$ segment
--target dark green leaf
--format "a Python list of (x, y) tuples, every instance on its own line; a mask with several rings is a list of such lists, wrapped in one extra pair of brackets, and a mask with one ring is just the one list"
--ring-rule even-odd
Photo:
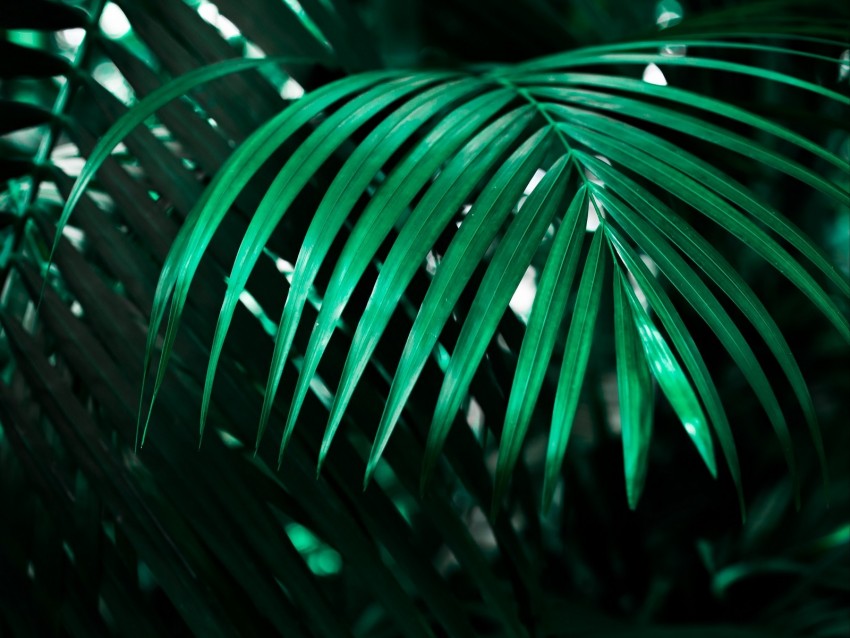
[(582, 187), (576, 194), (562, 221), (550, 250), (550, 254), (540, 277), (526, 332), (522, 344), (511, 390), (500, 447), (494, 492), (492, 514), (494, 518), (510, 477), (513, 473), (549, 364), (567, 305), (584, 238), (587, 206), (586, 188)]
[[(528, 108), (516, 109), (490, 125), (470, 140), (476, 130), (508, 103), (511, 96), (505, 91), (497, 91), (480, 96), (447, 115), (384, 181), (357, 222), (336, 264), (323, 300), (322, 307), (310, 340), (288, 415), (281, 446), (281, 456), (290, 436), (322, 354), (348, 301), (361, 277), (391, 229), (403, 214), (411, 201), (433, 177), (435, 171), (463, 147), (454, 160), (456, 172), (461, 165), (475, 166), (475, 160), (488, 143), (497, 138), (502, 126), (517, 121), (526, 126), (530, 115)], [(445, 178), (438, 187), (436, 180), (429, 190), (435, 197), (444, 186)]]
[(439, 265), (412, 327), (394, 378), (368, 463), (365, 481), (368, 482), (375, 468), (429, 355), (437, 344), (441, 330), (479, 263), (542, 161), (551, 141), (551, 134), (544, 128), (528, 139), (502, 166), (483, 190), (482, 194), (469, 211)]
[(473, 190), (525, 130), (532, 118), (530, 113), (523, 115), (516, 111), (493, 123), (471, 142), (468, 147), (449, 162), (408, 217), (382, 267), (369, 301), (358, 324), (335, 398), (319, 457), (320, 467), (355, 386), (366, 366), (405, 289), (425, 258), (430, 248), (466, 201)]
[(331, 245), (360, 198), (366, 191), (376, 173), (394, 152), (435, 114), (456, 100), (463, 99), (478, 88), (478, 83), (473, 80), (462, 80), (457, 83), (437, 86), (413, 98), (390, 115), (361, 143), (342, 168), (328, 189), (309, 226), (295, 265), (290, 288), (275, 338), (275, 344), (257, 437), (258, 446), (267, 425), (288, 354), (310, 289)]
[[(599, 307), (608, 254), (603, 248), (603, 233), (595, 233), (590, 248), (579, 285), (566, 342), (555, 399), (553, 415), (547, 448), (542, 503), (544, 513), (549, 511), (561, 471), (578, 404), (593, 340), (594, 330)], [(596, 206), (590, 198), (590, 206)]]
[(699, 401), (695, 394), (687, 377), (663, 337), (653, 323), (648, 313), (641, 304), (633, 288), (622, 271), (617, 271), (621, 289), (625, 294), (631, 308), (633, 320), (648, 364), (660, 387), (669, 401), (711, 474), (716, 477), (717, 471), (712, 440), (708, 424)]
[(652, 429), (654, 394), (652, 378), (636, 327), (635, 319), (624, 286), (628, 285), (619, 274), (614, 276), (614, 305), (615, 345), (617, 365), (617, 382), (619, 401), (619, 416), (624, 457), (627, 497), (630, 509), (635, 510), (642, 493), (648, 468), (648, 454)]
[(450, 428), (466, 395), (472, 378), (498, 326), (499, 322), (557, 210), (562, 204), (569, 174), (568, 156), (561, 156), (549, 170), (522, 206), (496, 249), (465, 321), (447, 369), (429, 432), (423, 463), (422, 485), (426, 483), (435, 466)]

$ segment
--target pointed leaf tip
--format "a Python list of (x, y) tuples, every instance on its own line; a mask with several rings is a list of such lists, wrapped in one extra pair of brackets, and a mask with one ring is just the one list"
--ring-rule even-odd
[(618, 393), (619, 397), (621, 432), (628, 504), (631, 511), (636, 509), (643, 489), (648, 468), (648, 456), (652, 426), (654, 399), (651, 374), (637, 334), (633, 315), (620, 277), (614, 279), (615, 346)]
[(680, 420), (685, 430), (697, 449), (712, 477), (717, 478), (717, 469), (712, 438), (701, 406), (688, 379), (664, 338), (655, 326), (646, 310), (638, 299), (635, 291), (621, 270), (619, 274), (622, 287), (630, 304), (636, 329), (641, 341), (646, 359), (653, 374)]

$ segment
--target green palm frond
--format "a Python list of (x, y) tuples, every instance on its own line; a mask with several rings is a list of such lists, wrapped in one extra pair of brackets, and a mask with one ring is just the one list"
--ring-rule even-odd
[(0, 636), (307, 636), (846, 635), (849, 437), (841, 402), (850, 387), (848, 97), (848, 7), (824, 0), (650, 0), (625, 4), (614, 0), (33, 0), (0, 3), (0, 571)]
[[(843, 92), (786, 73), (722, 59), (733, 52), (776, 54), (839, 64), (836, 57), (715, 37), (685, 37), (589, 48), (474, 73), (382, 71), (353, 75), (308, 93), (254, 132), (227, 161), (199, 199), (168, 254), (155, 295), (144, 370), (154, 362), (158, 335), (165, 330), (147, 415), (161, 389), (193, 277), (216, 231), (244, 187), (282, 144), (298, 140), (255, 210), (235, 257), (213, 341), (201, 408), (201, 433), (207, 419), (217, 365), (237, 305), (270, 239), (309, 181), (325, 179), (326, 191), (307, 225), (277, 329), (257, 441), (264, 433), (301, 318), (321, 268), (332, 269), (299, 371), (279, 451), (280, 463), (327, 346), (355, 289), (365, 281), (373, 290), (357, 322), (333, 401), (319, 457), (321, 467), (360, 380), (394, 313), (410, 302), (409, 287), (440, 240), (449, 244), (420, 302), (390, 387), (366, 470), (368, 483), (422, 370), (464, 290), (478, 285), (445, 371), (425, 450), (423, 482), (433, 469), (450, 428), (523, 275), (537, 258), (547, 232), (556, 231), (530, 314), (508, 402), (497, 472), (494, 508), (504, 495), (553, 355), (562, 359), (545, 472), (544, 507), (548, 507), (560, 472), (584, 376), (609, 256), (613, 254), (618, 378), (629, 503), (635, 507), (646, 471), (652, 408), (650, 371), (712, 474), (717, 474), (711, 433), (716, 436), (740, 495), (741, 483), (733, 432), (698, 345), (673, 305), (672, 289), (699, 313), (744, 374), (772, 423), (792, 472), (796, 472), (787, 420), (763, 364), (716, 293), (728, 297), (754, 326), (785, 373), (802, 408), (822, 463), (824, 456), (814, 405), (799, 367), (774, 320), (742, 276), (698, 230), (704, 217), (741, 241), (806, 296), (847, 341), (850, 327), (845, 311), (850, 283), (817, 245), (770, 203), (734, 178), (718, 160), (708, 161), (663, 136), (663, 129), (718, 147), (718, 157), (737, 155), (807, 185), (839, 205), (847, 207), (846, 161), (825, 147), (754, 112), (684, 89), (652, 84), (632, 77), (635, 65), (700, 70), (791, 87), (846, 110), (850, 100)], [(153, 93), (113, 126), (96, 148), (68, 200), (60, 227), (114, 144), (166, 102), (211, 79), (256, 66), (260, 61), (232, 61), (192, 72)], [(587, 254), (582, 247), (593, 217), (600, 223)], [(334, 260), (328, 249), (343, 236), (345, 245)], [(546, 173), (529, 194), (526, 188), (539, 171)], [(582, 273), (576, 295), (570, 292), (575, 273)], [(687, 55), (670, 55), (673, 46), (687, 49)], [(779, 140), (791, 151), (781, 152), (770, 139)]]

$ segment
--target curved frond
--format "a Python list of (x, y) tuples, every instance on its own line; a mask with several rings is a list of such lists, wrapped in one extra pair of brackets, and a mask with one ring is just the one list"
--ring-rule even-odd
[[(201, 407), (201, 433), (210, 410), (213, 383), (233, 316), (268, 243), (295, 213), (302, 191), (310, 181), (328, 180), (301, 240), (276, 332), (256, 445), (267, 429), (287, 364), (295, 364), (299, 379), (285, 392), (289, 407), (278, 454), (281, 462), (327, 348), (341, 324), (352, 335), (332, 401), (318, 460), (320, 468), (395, 313), (406, 313), (411, 322), (395, 372), (381, 368), (388, 394), (366, 464), (366, 483), (370, 480), (431, 355), (446, 346), (447, 325), (457, 332), (451, 355), (446, 358), (425, 447), (423, 485), (438, 464), (442, 448), (492, 343), (499, 339), (512, 297), (528, 269), (545, 261), (520, 345), (504, 414), (493, 499), (494, 513), (505, 493), (544, 388), (554, 390), (543, 491), (544, 510), (553, 499), (584, 384), (598, 313), (608, 307), (601, 290), (613, 280), (614, 339), (628, 503), (635, 508), (646, 477), (656, 382), (712, 475), (717, 475), (712, 430), (744, 504), (733, 430), (700, 348), (672, 300), (678, 296), (699, 314), (740, 369), (767, 414), (796, 481), (796, 470), (788, 421), (762, 361), (716, 293), (732, 300), (775, 356), (803, 410), (827, 477), (816, 412), (805, 379), (778, 326), (748, 283), (700, 230), (707, 220), (739, 241), (800, 291), (846, 340), (850, 340), (846, 306), (850, 283), (821, 248), (769, 200), (745, 186), (717, 156), (743, 158), (761, 170), (779, 171), (837, 206), (849, 205), (845, 160), (823, 145), (746, 108), (681, 88), (651, 84), (634, 77), (633, 69), (651, 64), (702, 73), (729, 74), (802, 92), (845, 112), (850, 99), (839, 90), (782, 71), (724, 59), (725, 55), (769, 54), (820, 63), (840, 61), (822, 52), (831, 43), (820, 40), (817, 54), (796, 45), (812, 38), (787, 38), (795, 48), (728, 39), (735, 34), (706, 33), (587, 48), (476, 73), (379, 71), (347, 77), (306, 95), (257, 130), (234, 153), (206, 189), (179, 234), (166, 261), (154, 299), (144, 367), (148, 374), (162, 328), (165, 334), (155, 371), (148, 417), (162, 385), (195, 271), (228, 211), (253, 176), (287, 144), (287, 154), (255, 210), (235, 256), (213, 340)], [(241, 60), (184, 75), (145, 99), (103, 137), (69, 197), (58, 226), (62, 228), (87, 184), (118, 140), (169, 100), (208, 80), (261, 63)], [(309, 298), (321, 297), (319, 314), (304, 345), (296, 338)], [(371, 290), (362, 312), (352, 310), (355, 292), (365, 286)], [(683, 136), (713, 149), (707, 155), (681, 147)], [(439, 264), (426, 275), (425, 263), (441, 246)], [(337, 17), (327, 16), (321, 28), (335, 30)], [(332, 272), (326, 285), (317, 285), (322, 269)], [(688, 50), (684, 55), (664, 53), (669, 45)]]

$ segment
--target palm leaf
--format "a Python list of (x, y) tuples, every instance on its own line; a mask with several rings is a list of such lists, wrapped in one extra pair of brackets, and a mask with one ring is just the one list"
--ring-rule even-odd
[(631, 510), (636, 508), (645, 483), (648, 466), (648, 454), (651, 436), (653, 412), (653, 396), (652, 379), (641, 344), (644, 340), (638, 334), (637, 317), (631, 306), (634, 294), (629, 295), (627, 287), (632, 286), (617, 274), (614, 285), (615, 339), (617, 366), (618, 391), (626, 483), (627, 500)]
[(543, 490), (543, 510), (547, 511), (552, 502), (572, 429), (593, 341), (594, 329), (600, 305), (602, 288), (607, 267), (608, 252), (604, 250), (601, 233), (594, 236), (576, 296), (575, 307), (566, 341), (558, 385), (546, 459), (546, 466)]
[(518, 459), (550, 360), (570, 294), (572, 280), (575, 273), (582, 245), (582, 215), (587, 207), (586, 190), (582, 188), (577, 192), (566, 213), (553, 243), (542, 274), (520, 353), (505, 419), (496, 474), (493, 517)]
[[(646, 358), (650, 363), (650, 369), (670, 402), (710, 472), (715, 478), (717, 473), (712, 440), (707, 420), (704, 415), (702, 408), (689, 380), (664, 339), (639, 301), (635, 292), (627, 282), (624, 273), (620, 271), (617, 278), (620, 292), (626, 299), (631, 310), (631, 318), (641, 342)], [(645, 426), (634, 424), (636, 430), (645, 430)], [(645, 422), (646, 417), (640, 414), (638, 419)], [(629, 317), (620, 301), (620, 309)]]
[[(0, 12), (0, 307), (0, 572), (0, 635), (255, 635), (727, 635), (737, 628), (655, 624), (709, 614), (754, 622), (766, 633), (846, 633), (842, 552), (846, 549), (846, 432), (835, 400), (845, 394), (848, 278), (835, 242), (848, 199), (846, 153), (846, 10), (826, 2), (740, 2), (719, 17), (675, 4), (529, 0), (388, 3), (384, 0), (193, 0), (177, 3), (160, 0), (33, 0)], [(691, 445), (713, 466), (711, 446), (720, 443), (730, 480), (709, 491)], [(687, 18), (672, 29), (633, 30), (670, 7)], [(739, 529), (725, 492), (734, 486), (753, 523)], [(808, 477), (832, 465), (833, 502)], [(121, 7), (132, 29), (116, 40), (107, 28)], [(647, 63), (661, 67), (671, 87), (640, 80)], [(762, 408), (780, 444), (763, 437)], [(799, 445), (802, 416), (815, 446)], [(200, 409), (204, 446), (190, 426)], [(601, 606), (638, 627), (596, 613)], [(683, 437), (676, 421), (698, 426)]]
[[(561, 189), (567, 188), (569, 165), (598, 176), (634, 206), (650, 197), (619, 170), (573, 148), (574, 144), (622, 163), (641, 179), (647, 179), (740, 238), (802, 290), (847, 339), (850, 322), (817, 280), (752, 217), (795, 247), (847, 297), (850, 286), (815, 244), (790, 222), (719, 169), (651, 133), (595, 111), (601, 109), (701, 137), (781, 171), (844, 203), (849, 195), (838, 183), (768, 148), (703, 119), (636, 99), (574, 88), (583, 84), (622, 90), (713, 111), (782, 138), (837, 166), (841, 161), (822, 146), (738, 107), (678, 89), (648, 85), (623, 76), (575, 74), (574, 67), (663, 63), (746, 75), (804, 90), (846, 106), (848, 99), (839, 93), (778, 71), (688, 55), (682, 58), (638, 53), (667, 41), (656, 40), (576, 51), (493, 71), (479, 78), (419, 73), (358, 75), (310, 94), (257, 131), (222, 169), (197, 205), (167, 259), (155, 299), (145, 367), (152, 361), (155, 338), (170, 307), (152, 398), (159, 392), (194, 272), (212, 236), (240, 190), (276, 148), (316, 116), (326, 118), (298, 147), (267, 191), (254, 216), (237, 255), (213, 343), (202, 405), (202, 429), (208, 413), (214, 375), (233, 313), (253, 269), (291, 202), (319, 167), (372, 118), (376, 127), (342, 166), (302, 244), (277, 335), (257, 442), (265, 429), (304, 304), (332, 241), (365, 193), (370, 199), (337, 261), (300, 372), (281, 444), (281, 457), (328, 342), (356, 286), (395, 225), (398, 231), (354, 336), (334, 401), (319, 458), (321, 465), (362, 374), (389, 321), (425, 257), (465, 203), (479, 198), (455, 237), (420, 309), (391, 390), (366, 473), (370, 477), (429, 351), (437, 345), (441, 329), (488, 243), (497, 237), (505, 212), (519, 205), (516, 189), (530, 169), (547, 167), (542, 150), (550, 144), (547, 130), (566, 154), (544, 178), (545, 195), (532, 193), (516, 223), (510, 224), (492, 257), (450, 360), (426, 445), (425, 476), (431, 473), (450, 426), (518, 281), (533, 259), (544, 230), (558, 215)], [(709, 323), (745, 371), (767, 409), (793, 468), (787, 428), (769, 382), (732, 321), (670, 246), (646, 226), (637, 225), (604, 188), (598, 199), (668, 273), (689, 301), (707, 313)], [(567, 295), (566, 278), (556, 286), (547, 274), (538, 304), (557, 292), (559, 301), (551, 317), (544, 311), (534, 312), (524, 347), (541, 358), (522, 354), (510, 400), (495, 498), (500, 499), (531, 416)], [(710, 251), (708, 259), (696, 261), (756, 324), (780, 360), (806, 412), (817, 447), (821, 450), (815, 413), (800, 373), (767, 313), (716, 254)], [(176, 80), (113, 127), (78, 182), (59, 223), (65, 223), (80, 193), (114, 142), (165, 101), (208, 79), (249, 66), (235, 64)], [(636, 321), (650, 368), (660, 375), (659, 360), (672, 364), (674, 356), (625, 288), (617, 295), (621, 358), (635, 359), (628, 321)], [(717, 397), (686, 333), (679, 329), (673, 345), (686, 356), (738, 484), (734, 444)], [(658, 379), (686, 423), (707, 464), (713, 469), (710, 441), (691, 389), (676, 377)], [(563, 396), (553, 429), (544, 502), (549, 503), (578, 397), (582, 373)], [(795, 49), (693, 38), (675, 42), (721, 51), (735, 49), (794, 54)], [(629, 447), (630, 503), (636, 502), (645, 456)], [(626, 412), (631, 433), (646, 430), (643, 408), (627, 397)], [(575, 260), (577, 236), (573, 231), (558, 243), (558, 254)], [(638, 379), (636, 362), (622, 367), (621, 386), (625, 391)], [(692, 231), (676, 231), (674, 242), (698, 242), (702, 254), (711, 249)], [(413, 136), (422, 140), (399, 161), (394, 154)], [(585, 345), (568, 339), (567, 352), (588, 353)], [(513, 101), (528, 105), (497, 117)], [(681, 228), (678, 213), (664, 212), (670, 222)], [(508, 157), (507, 151), (523, 140), (522, 151)], [(667, 307), (668, 326), (681, 324)], [(531, 123), (535, 113), (545, 122), (542, 130)], [(479, 247), (468, 257), (461, 251), (474, 245)], [(563, 219), (569, 229), (580, 222)]]

